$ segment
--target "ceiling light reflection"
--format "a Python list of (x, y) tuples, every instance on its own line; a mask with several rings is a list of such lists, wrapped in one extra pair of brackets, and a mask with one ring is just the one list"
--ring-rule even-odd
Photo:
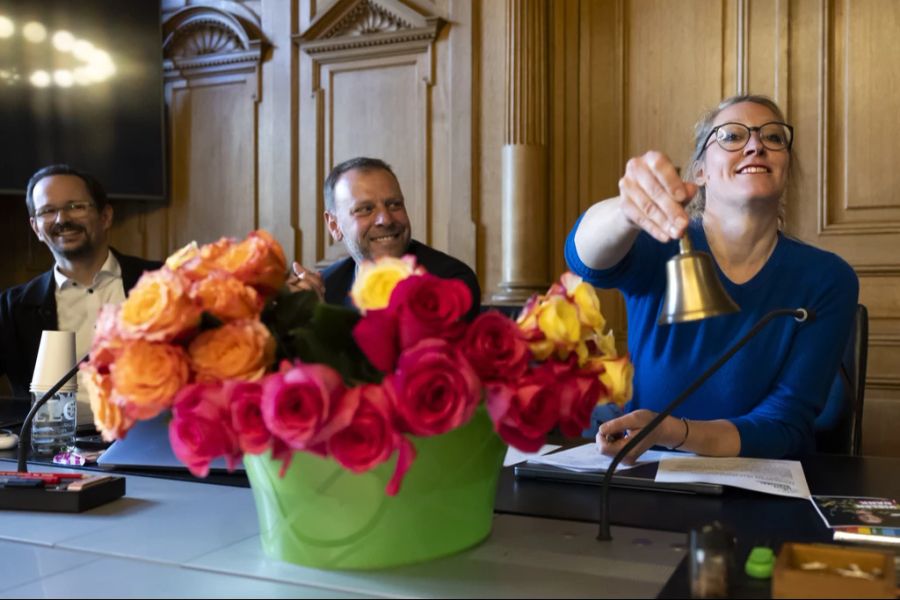
[(4, 15), (0, 15), (0, 38), (8, 38), (12, 36), (15, 31), (15, 25), (13, 21)]
[(27, 22), (23, 27), (22, 32), (23, 37), (28, 41), (34, 43), (39, 43), (44, 41), (47, 37), (47, 31), (44, 25), (35, 21)]
[(52, 81), (50, 75), (47, 71), (41, 70), (37, 70), (32, 73), (29, 79), (32, 85), (39, 88), (45, 88), (49, 86)]
[(75, 38), (73, 34), (65, 30), (60, 30), (53, 34), (52, 39), (52, 43), (56, 49), (62, 52), (68, 52), (72, 50), (75, 42)]

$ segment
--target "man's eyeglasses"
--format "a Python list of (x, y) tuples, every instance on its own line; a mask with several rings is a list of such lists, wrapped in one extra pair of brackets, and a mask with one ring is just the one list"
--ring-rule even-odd
[(758, 132), (760, 141), (765, 148), (775, 151), (790, 150), (793, 140), (793, 126), (780, 122), (769, 122), (757, 127), (749, 127), (740, 123), (730, 122), (714, 127), (704, 143), (702, 155), (710, 145), (710, 139), (714, 138), (720, 147), (727, 151), (732, 152), (738, 151), (744, 148), (750, 139), (753, 132)]
[(67, 203), (61, 207), (45, 206), (35, 212), (36, 218), (46, 222), (51, 222), (56, 220), (58, 213), (63, 212), (72, 217), (78, 218), (85, 216), (93, 205), (91, 202), (79, 201), (73, 201)]

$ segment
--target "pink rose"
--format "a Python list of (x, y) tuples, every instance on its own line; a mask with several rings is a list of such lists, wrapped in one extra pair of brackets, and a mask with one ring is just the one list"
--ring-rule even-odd
[(323, 444), (336, 431), (348, 426), (356, 408), (352, 403), (354, 396), (347, 395), (340, 375), (331, 368), (323, 365), (298, 363), (288, 370), (270, 375), (264, 379), (261, 405), (263, 420), (269, 430), (291, 448), (323, 452), (317, 445)]
[(547, 434), (556, 424), (560, 415), (559, 395), (562, 391), (548, 375), (547, 371), (526, 377), (522, 384), (517, 386), (507, 383), (495, 383), (487, 386), (487, 410), (500, 437), (508, 444), (524, 452), (536, 452), (544, 443)]
[(401, 423), (405, 430), (417, 435), (426, 436), (445, 433), (467, 422), (471, 417), (480, 400), (480, 382), (474, 370), (462, 354), (447, 341), (430, 338), (422, 341), (402, 354), (399, 359), (396, 372), (390, 379), (397, 392), (397, 411)]
[(521, 330), (513, 321), (496, 311), (490, 311), (479, 316), (470, 325), (461, 344), (461, 350), (483, 380), (493, 380), (500, 379), (509, 381), (518, 379), (525, 373), (530, 357), (529, 349)]
[(400, 349), (407, 349), (423, 339), (431, 337), (437, 337), (453, 341), (461, 337), (465, 326), (462, 320), (472, 306), (471, 293), (466, 285), (458, 279), (444, 279), (428, 273), (420, 276), (407, 278), (396, 285), (391, 297), (388, 309), (397, 315)]
[(206, 477), (210, 462), (219, 457), (225, 457), (229, 470), (233, 469), (241, 454), (238, 437), (231, 425), (229, 402), (229, 396), (221, 383), (199, 383), (185, 386), (175, 397), (172, 407), (173, 418), (169, 426), (170, 443), (176, 456), (187, 465), (192, 474), (198, 477)]
[(223, 390), (221, 382), (212, 382), (208, 383), (195, 383), (187, 385), (177, 392), (173, 400), (172, 411), (174, 417), (187, 417), (192, 415), (211, 420), (221, 419), (230, 422), (230, 413), (228, 396)]
[(358, 406), (350, 424), (333, 435), (328, 442), (329, 453), (343, 466), (357, 473), (364, 472), (388, 460), (394, 452), (399, 451), (394, 473), (386, 488), (386, 494), (393, 496), (398, 492), (403, 479), (415, 455), (415, 447), (394, 427), (394, 392), (391, 386), (381, 386), (369, 384), (353, 388), (346, 393), (357, 397), (348, 403)]
[(393, 312), (386, 309), (368, 311), (354, 326), (353, 335), (357, 345), (372, 365), (377, 369), (385, 373), (390, 373), (395, 369), (397, 358), (400, 352), (397, 328), (397, 319)]
[(191, 473), (197, 477), (205, 477), (208, 473), (210, 464), (216, 457), (225, 456), (230, 471), (240, 456), (240, 451), (228, 427), (224, 427), (221, 420), (211, 420), (194, 413), (187, 413), (179, 417), (173, 418), (169, 425), (169, 436), (171, 447), (177, 458), (187, 466)]
[(272, 435), (265, 424), (261, 409), (262, 385), (257, 382), (237, 381), (230, 380), (224, 383), (224, 394), (230, 398), (231, 424), (237, 436), (240, 447), (243, 452), (255, 454), (262, 453), (271, 445)]
[(371, 384), (350, 388), (345, 394), (356, 396), (352, 403), (358, 406), (349, 425), (334, 434), (328, 441), (329, 453), (345, 467), (356, 473), (364, 472), (385, 461), (390, 457), (397, 445), (397, 433), (393, 425), (393, 392), (390, 387), (386, 387)]

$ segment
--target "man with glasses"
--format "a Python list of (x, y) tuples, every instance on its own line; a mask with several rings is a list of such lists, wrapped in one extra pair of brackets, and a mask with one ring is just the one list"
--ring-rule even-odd
[[(98, 310), (104, 303), (120, 303), (144, 271), (159, 268), (161, 263), (122, 254), (109, 247), (109, 233), (113, 220), (113, 209), (108, 203), (104, 189), (92, 176), (65, 165), (53, 165), (38, 170), (27, 183), (26, 201), (31, 227), (38, 239), (48, 247), (55, 260), (54, 268), (22, 285), (8, 289), (0, 295), (0, 372), (6, 374), (15, 396), (27, 398), (43, 329), (75, 331), (77, 357), (89, 351)], [(79, 392), (79, 423), (90, 423), (92, 415), (89, 406), (81, 401), (87, 396)]]

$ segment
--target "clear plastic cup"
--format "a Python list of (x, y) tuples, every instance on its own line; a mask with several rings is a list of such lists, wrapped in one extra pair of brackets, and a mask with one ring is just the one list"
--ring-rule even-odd
[[(35, 453), (42, 455), (52, 455), (64, 450), (74, 444), (75, 432), (77, 424), (76, 377), (72, 377), (37, 411), (32, 424), (32, 448)], [(68, 331), (43, 331), (31, 384), (32, 403), (36, 402), (75, 366), (75, 333)]]

